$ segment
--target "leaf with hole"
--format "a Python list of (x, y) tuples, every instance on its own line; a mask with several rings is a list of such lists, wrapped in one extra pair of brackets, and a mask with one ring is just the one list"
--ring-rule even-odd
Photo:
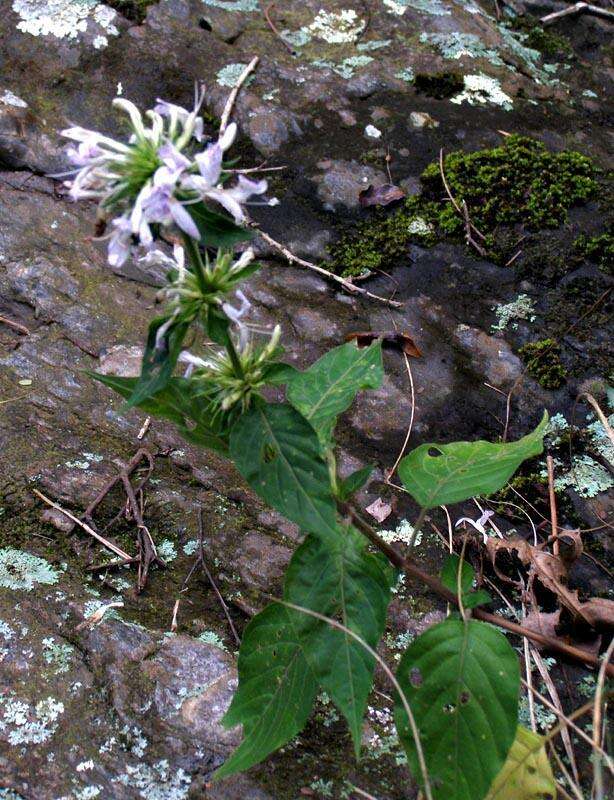
[(257, 763), (292, 739), (305, 725), (316, 697), (317, 682), (306, 660), (297, 632), (300, 622), (298, 613), (279, 604), (271, 604), (250, 622), (244, 633), (238, 660), (239, 686), (223, 721), (228, 728), (243, 724), (243, 742), (215, 774), (215, 778), (219, 779), (247, 769)]
[(543, 438), (549, 417), (545, 411), (542, 421), (534, 431), (517, 441), (508, 443), (492, 443), (484, 441), (462, 442), (447, 444), (424, 444), (412, 451), (401, 461), (398, 471), (404, 486), (422, 507), (429, 508), (461, 502), (474, 496), (491, 494), (499, 489), (506, 483), (523, 461), (541, 453), (543, 449)]
[(545, 748), (545, 738), (521, 726), (518, 726), (516, 736), (505, 763), (502, 769), (495, 779), (485, 800), (544, 800), (557, 797), (557, 787)]
[(262, 404), (254, 407), (241, 417), (232, 429), (230, 437), (230, 453), (238, 470), (252, 488), (262, 499), (303, 529), (329, 541), (337, 539), (336, 507), (331, 489), (328, 467), (320, 453), (320, 445), (315, 431), (300, 413), (287, 404)]
[[(333, 547), (310, 535), (294, 555), (287, 571), (284, 596), (289, 602), (338, 620), (375, 650), (384, 631), (391, 587), (396, 575), (381, 554), (372, 555), (366, 551), (366, 541), (352, 528), (341, 533)], [(352, 734), (357, 756), (360, 750), (363, 718), (368, 697), (372, 687), (375, 660), (365, 648), (349, 634), (306, 614), (299, 620), (301, 645), (306, 659), (320, 684), (346, 718)]]
[[(401, 659), (397, 674), (397, 678), (415, 717), (435, 800), (482, 800), (505, 761), (516, 734), (520, 676), (517, 656), (503, 634), (488, 624), (472, 620), (449, 619), (428, 629), (412, 643)], [(395, 708), (395, 719), (400, 739), (408, 755), (410, 767), (417, 780), (421, 778), (415, 745), (405, 710), (397, 697)]]
[(297, 373), (288, 384), (288, 400), (312, 425), (324, 446), (329, 446), (333, 430), (339, 415), (347, 410), (360, 390), (379, 388), (383, 379), (383, 367), (380, 343), (374, 343), (365, 349), (359, 349), (355, 343), (347, 343), (329, 351), (304, 372)]

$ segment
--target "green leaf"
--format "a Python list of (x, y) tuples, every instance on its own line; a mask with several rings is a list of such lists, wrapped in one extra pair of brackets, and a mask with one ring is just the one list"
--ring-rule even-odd
[(358, 391), (369, 388), (375, 389), (379, 387), (383, 379), (383, 368), (380, 342), (375, 342), (366, 348), (359, 349), (353, 341), (329, 351), (304, 372), (298, 372), (288, 385), (288, 401), (301, 412), (317, 432), (321, 442), (328, 446), (338, 416), (349, 407)]
[(475, 574), (473, 567), (466, 561), (461, 561), (458, 555), (453, 553), (448, 556), (441, 570), (440, 577), (443, 584), (452, 592), (458, 596), (458, 571), (461, 564), (461, 594), (464, 608), (467, 610), (492, 602), (492, 599), (486, 591), (482, 589), (475, 591), (472, 590)]
[[(138, 403), (137, 407), (154, 417), (167, 419), (175, 423), (183, 437), (191, 442), (225, 454), (228, 449), (228, 432), (224, 417), (220, 413), (219, 408), (215, 407), (202, 393), (202, 388), (183, 378), (171, 378), (165, 387), (154, 395), (146, 398)], [(103, 375), (93, 372), (88, 372), (91, 377), (112, 389), (126, 399), (133, 396), (138, 379)]]
[(160, 341), (156, 342), (160, 329), (169, 322), (169, 317), (158, 317), (152, 321), (149, 327), (147, 340), (141, 366), (141, 374), (134, 387), (133, 393), (128, 399), (128, 406), (135, 407), (165, 387), (171, 377), (181, 351), (184, 338), (190, 326), (190, 321), (178, 318), (166, 329)]
[(539, 454), (543, 449), (543, 438), (549, 417), (545, 411), (542, 421), (534, 431), (516, 442), (495, 444), (484, 441), (462, 442), (441, 445), (437, 444), (424, 444), (414, 450), (402, 460), (399, 466), (399, 475), (406, 489), (423, 508), (429, 508), (456, 503), (474, 496), (491, 494), (503, 486), (523, 461)]
[(312, 426), (290, 405), (269, 403), (255, 406), (240, 418), (232, 429), (230, 437), (230, 453), (238, 470), (255, 492), (266, 502), (305, 531), (333, 541), (338, 537), (336, 525), (336, 506), (331, 491), (328, 467), (321, 456), (318, 439)]
[[(482, 800), (505, 761), (516, 734), (518, 697), (520, 678), (517, 656), (505, 636), (488, 624), (472, 620), (449, 619), (430, 628), (411, 644), (399, 663), (397, 678), (415, 717), (435, 800)], [(403, 706), (397, 697), (395, 709), (395, 719), (399, 736), (408, 756), (411, 769), (417, 780), (422, 779), (409, 723)]]
[[(332, 547), (310, 535), (293, 556), (287, 572), (284, 596), (288, 601), (331, 618), (338, 618), (343, 625), (363, 639), (374, 650), (384, 632), (391, 587), (395, 579), (394, 572), (380, 555), (371, 555), (366, 551), (364, 539), (355, 530), (347, 529)], [(357, 757), (360, 750), (363, 718), (368, 697), (372, 687), (375, 660), (363, 646), (347, 633), (305, 614), (300, 620), (300, 640), (305, 656), (317, 679), (346, 718), (353, 737)]]
[(310, 714), (317, 693), (317, 682), (305, 659), (304, 652), (299, 643), (297, 613), (278, 604), (271, 604), (250, 622), (244, 633), (238, 660), (239, 686), (223, 721), (226, 727), (242, 724), (244, 737), (242, 743), (215, 774), (215, 778), (219, 779), (249, 768), (289, 741), (302, 730)]
[(543, 737), (518, 725), (516, 737), (502, 769), (495, 779), (485, 800), (544, 800), (549, 797), (553, 800), (557, 797), (557, 787), (545, 748), (545, 741)]
[(362, 488), (370, 476), (374, 469), (374, 465), (368, 465), (352, 473), (344, 479), (340, 479), (338, 485), (338, 494), (341, 501), (346, 501), (361, 488)]
[(458, 577), (459, 565), (461, 570), (461, 591), (462, 595), (470, 591), (472, 587), (475, 575), (473, 567), (466, 561), (462, 561), (457, 554), (453, 553), (448, 555), (440, 573), (440, 577), (443, 584), (452, 592), (456, 595), (458, 594)]
[(232, 219), (209, 209), (203, 202), (187, 204), (185, 207), (189, 212), (197, 226), (201, 235), (203, 246), (230, 250), (238, 243), (249, 240), (253, 237), (253, 233), (247, 229), (237, 226)]

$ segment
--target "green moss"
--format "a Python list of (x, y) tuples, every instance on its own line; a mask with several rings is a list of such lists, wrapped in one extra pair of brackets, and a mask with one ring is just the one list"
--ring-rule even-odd
[[(529, 229), (538, 230), (557, 227), (566, 222), (569, 208), (597, 195), (596, 169), (588, 158), (574, 151), (551, 153), (541, 142), (514, 134), (506, 138), (500, 146), (471, 153), (457, 151), (449, 154), (445, 161), (446, 180), (458, 204), (466, 202), (473, 222), (486, 238), (484, 243), (490, 258), (497, 263), (506, 263), (509, 257), (510, 235), (514, 226), (520, 224)], [(346, 275), (355, 275), (385, 267), (404, 255), (411, 241), (428, 246), (441, 237), (464, 238), (464, 221), (449, 201), (445, 200), (446, 191), (442, 181), (439, 162), (435, 161), (426, 168), (421, 177), (423, 191), (421, 195), (408, 198), (403, 207), (392, 213), (379, 209), (366, 221), (345, 232), (331, 250), (333, 268)], [(416, 232), (415, 218), (422, 219), (432, 233)]]
[(566, 377), (566, 370), (560, 359), (560, 347), (554, 339), (545, 339), (540, 341), (529, 343), (519, 349), (519, 355), (526, 361), (528, 373), (545, 388), (553, 390), (560, 388), (564, 384)]
[(545, 29), (539, 24), (539, 20), (531, 15), (516, 16), (509, 26), (514, 30), (524, 34), (522, 38), (525, 46), (538, 51), (544, 56), (552, 58), (565, 59), (573, 56), (573, 49), (568, 38), (549, 29)]
[[(553, 154), (539, 141), (513, 134), (498, 147), (467, 154), (458, 150), (445, 158), (445, 174), (452, 193), (459, 204), (465, 201), (470, 211), (473, 223), (484, 233), (492, 234), (498, 226), (520, 223), (532, 229), (554, 228), (565, 222), (569, 208), (594, 196), (597, 190), (596, 171), (589, 158), (571, 150)], [(440, 196), (445, 191), (438, 162), (433, 162), (423, 173), (422, 180), (426, 193), (434, 197)], [(444, 220), (452, 232), (464, 229), (463, 222), (448, 202), (445, 206)]]
[(602, 270), (608, 274), (613, 274), (614, 256), (614, 233), (611, 231), (590, 237), (584, 234), (578, 237), (574, 243), (574, 250), (581, 256), (597, 264)]
[(417, 93), (438, 99), (445, 99), (454, 96), (463, 90), (464, 86), (464, 80), (462, 74), (455, 72), (440, 72), (431, 74), (427, 73), (420, 73), (415, 76), (414, 81), (414, 86)]

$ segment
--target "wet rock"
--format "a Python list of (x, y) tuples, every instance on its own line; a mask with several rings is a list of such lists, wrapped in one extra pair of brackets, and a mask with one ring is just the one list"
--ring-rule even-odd
[(464, 325), (459, 325), (455, 332), (455, 338), (461, 348), (466, 352), (470, 359), (473, 367), (479, 374), (483, 374), (489, 383), (501, 389), (509, 389), (522, 372), (523, 366), (519, 358), (513, 353), (509, 344), (504, 340), (487, 334), (483, 331)]
[(354, 161), (332, 160), (322, 165), (323, 172), (315, 175), (313, 179), (317, 186), (318, 196), (326, 209), (331, 211), (340, 206), (348, 210), (354, 210), (359, 208), (359, 194), (370, 185), (377, 187), (386, 183), (387, 179), (384, 173), (369, 166), (361, 165)]
[(270, 537), (254, 532), (250, 532), (243, 538), (241, 550), (237, 565), (241, 578), (248, 587), (267, 592), (271, 592), (271, 587), (277, 583), (283, 575), (292, 554), (291, 550), (287, 547), (274, 543)]

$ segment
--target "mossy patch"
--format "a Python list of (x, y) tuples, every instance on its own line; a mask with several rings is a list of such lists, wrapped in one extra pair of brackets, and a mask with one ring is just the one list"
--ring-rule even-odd
[(593, 236), (588, 236), (583, 234), (576, 239), (574, 243), (574, 249), (579, 255), (596, 264), (605, 272), (610, 275), (614, 274), (614, 232), (610, 230), (605, 233)]
[(538, 51), (544, 56), (560, 60), (569, 58), (573, 56), (573, 51), (569, 38), (541, 26), (538, 19), (528, 14), (515, 17), (509, 27), (523, 35), (523, 44), (527, 47)]
[(519, 354), (526, 363), (528, 373), (546, 389), (555, 390), (559, 388), (566, 382), (566, 370), (560, 358), (560, 347), (555, 339), (545, 339), (529, 343), (519, 349)]
[(462, 91), (464, 87), (464, 83), (463, 74), (456, 72), (447, 71), (430, 74), (428, 73), (420, 73), (415, 76), (414, 81), (414, 87), (417, 93), (422, 94), (437, 99), (444, 99), (452, 97)]
[[(506, 138), (499, 146), (470, 153), (456, 151), (446, 155), (444, 167), (447, 182), (458, 205), (467, 204), (473, 223), (485, 237), (484, 245), (488, 255), (495, 263), (506, 263), (509, 257), (509, 232), (520, 225), (529, 230), (555, 228), (567, 221), (569, 209), (575, 204), (584, 202), (598, 194), (597, 171), (590, 159), (575, 151), (551, 152), (540, 142), (527, 137), (513, 135)], [(355, 275), (387, 266), (403, 255), (412, 240), (426, 246), (445, 236), (462, 240), (465, 229), (464, 220), (447, 199), (439, 165), (438, 161), (430, 164), (421, 175), (422, 195), (409, 197), (403, 207), (392, 214), (380, 211), (344, 234), (331, 250), (333, 268), (346, 275)], [(423, 220), (431, 234), (416, 234), (415, 218)]]

